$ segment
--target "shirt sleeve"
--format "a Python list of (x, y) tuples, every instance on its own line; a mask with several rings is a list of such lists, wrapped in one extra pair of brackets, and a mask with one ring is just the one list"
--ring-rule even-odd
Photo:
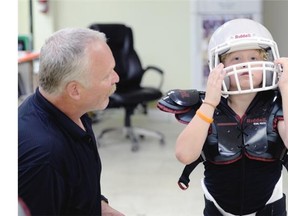
[(32, 215), (60, 215), (63, 208), (64, 203), (63, 203), (65, 191), (64, 182), (62, 176), (58, 174), (56, 170), (48, 164), (45, 165), (26, 168), (22, 169), (20, 166), (19, 173), (19, 196), (23, 199), (30, 211)]

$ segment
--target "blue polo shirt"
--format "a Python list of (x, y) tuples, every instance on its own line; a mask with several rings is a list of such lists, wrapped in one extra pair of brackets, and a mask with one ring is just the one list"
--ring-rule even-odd
[(96, 142), (89, 117), (86, 115), (80, 117), (87, 131), (83, 130), (63, 113), (43, 97), (37, 88), (35, 93), (24, 101), (18, 110), (18, 195), (22, 198), (29, 208), (32, 215), (101, 215), (101, 192), (100, 185), (101, 163), (96, 144)]

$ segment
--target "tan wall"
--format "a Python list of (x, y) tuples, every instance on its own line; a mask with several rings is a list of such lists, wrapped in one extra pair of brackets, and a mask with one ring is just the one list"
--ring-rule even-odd
[(29, 21), (29, 0), (19, 0), (18, 3), (18, 29), (19, 33), (24, 34), (29, 34), (30, 30)]
[(187, 43), (189, 40), (189, 4), (188, 0), (175, 1), (163, 0), (156, 0), (152, 1), (142, 0), (117, 0), (113, 1), (109, 0), (98, 0), (94, 1), (88, 0), (81, 0), (72, 1), (65, 0), (61, 1), (50, 1), (50, 11), (45, 15), (37, 13), (37, 3), (34, 2), (34, 45), (35, 49), (39, 49), (46, 38), (53, 32), (61, 28), (74, 26), (79, 27), (86, 27), (95, 22), (121, 22), (131, 26), (134, 32), (134, 38), (135, 47), (139, 54), (142, 61), (143, 66), (151, 65), (156, 65), (162, 68), (166, 74), (163, 90), (168, 90), (179, 86), (188, 87), (190, 82), (189, 71), (189, 47)]
[[(53, 32), (61, 28), (74, 26), (77, 27), (86, 27), (92, 23), (97, 22), (101, 23), (108, 22), (121, 22), (129, 25), (134, 29), (135, 47), (139, 54), (144, 66), (150, 64), (160, 66), (165, 72), (165, 79), (163, 89), (165, 91), (175, 88), (191, 88), (192, 79), (191, 70), (195, 63), (195, 58), (191, 57), (191, 41), (195, 39), (197, 32), (190, 29), (192, 20), (190, 3), (197, 0), (163, 0), (58, 0), (50, 0), (49, 11), (47, 14), (39, 13), (37, 2), (33, 0), (34, 22), (34, 48), (38, 51), (46, 38)], [(264, 24), (268, 27), (278, 43), (281, 54), (288, 56), (288, 42), (287, 44), (288, 29), (284, 23), (288, 18), (288, 0), (272, 0), (268, 1), (263, 1), (263, 18)], [(19, 33), (27, 33), (29, 22), (27, 15), (28, 0), (18, 0), (19, 4)], [(148, 82), (152, 81), (148, 79)]]
[(277, 43), (279, 48), (280, 55), (283, 56), (287, 56), (288, 58), (288, 22), (287, 24), (288, 18), (288, 0), (271, 0), (269, 1), (265, 0), (263, 5), (263, 9), (264, 17), (263, 21), (265, 25), (270, 31), (273, 35), (274, 39)]

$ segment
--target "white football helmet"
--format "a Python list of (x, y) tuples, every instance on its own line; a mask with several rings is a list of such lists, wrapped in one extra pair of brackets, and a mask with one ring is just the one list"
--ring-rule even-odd
[[(222, 92), (224, 95), (239, 94), (263, 91), (277, 88), (281, 69), (279, 65), (275, 65), (273, 61), (279, 57), (279, 53), (278, 48), (269, 31), (261, 24), (250, 19), (239, 18), (226, 22), (215, 31), (211, 37), (208, 48), (209, 64), (210, 71), (220, 63), (220, 57), (221, 55), (241, 50), (258, 49), (262, 49), (266, 51), (268, 57), (267, 61), (249, 62), (239, 64), (230, 66), (224, 69), (227, 73), (222, 85)], [(247, 72), (247, 68), (248, 68), (250, 88), (242, 89), (239, 82), (238, 75), (240, 73)], [(252, 72), (255, 70), (261, 70), (263, 74), (262, 77), (263, 79), (261, 87), (253, 87), (253, 79)], [(230, 83), (230, 79), (231, 75), (235, 77), (237, 88), (237, 90), (229, 91)]]

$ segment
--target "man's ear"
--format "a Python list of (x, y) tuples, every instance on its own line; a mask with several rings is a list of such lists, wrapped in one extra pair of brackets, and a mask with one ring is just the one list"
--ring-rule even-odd
[(80, 98), (80, 87), (79, 83), (75, 81), (73, 81), (69, 82), (66, 86), (66, 91), (69, 96), (75, 100), (79, 100)]

